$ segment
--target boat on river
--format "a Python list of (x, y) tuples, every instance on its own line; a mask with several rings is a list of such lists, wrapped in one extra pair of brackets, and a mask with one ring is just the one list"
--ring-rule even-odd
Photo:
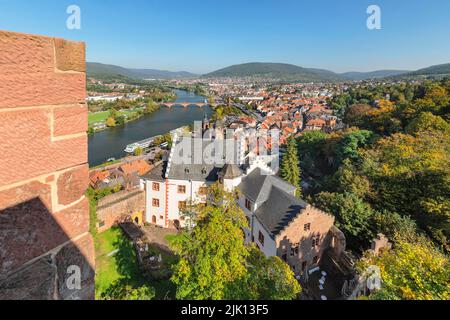
[(127, 145), (127, 146), (124, 151), (129, 154), (132, 153), (134, 153), (138, 148), (145, 149), (150, 147), (154, 142), (157, 138), (162, 137), (160, 136), (157, 136), (150, 138), (137, 142)]

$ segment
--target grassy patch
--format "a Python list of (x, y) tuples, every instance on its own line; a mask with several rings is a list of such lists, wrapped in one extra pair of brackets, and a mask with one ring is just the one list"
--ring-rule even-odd
[(110, 113), (109, 111), (104, 111), (106, 112), (89, 113), (88, 120), (89, 124), (92, 124), (98, 122), (105, 122), (108, 117)]
[(182, 237), (184, 236), (181, 234), (170, 234), (166, 236), (165, 239), (168, 242), (169, 246), (172, 246), (172, 244)]
[[(145, 284), (154, 287), (156, 292), (156, 299), (174, 298), (176, 289), (173, 283), (169, 280), (154, 280), (143, 275), (139, 269), (134, 249), (131, 242), (125, 237), (120, 228), (113, 228), (96, 236), (96, 245), (97, 249), (96, 254), (96, 298), (100, 299), (103, 292), (112, 284), (118, 280), (126, 280), (126, 282), (135, 287), (139, 287)], [(156, 255), (161, 254), (163, 261), (168, 268), (177, 261), (175, 257), (163, 251), (156, 247), (150, 247), (150, 250)], [(116, 250), (119, 250), (113, 255), (109, 256), (107, 255)]]
[[(131, 244), (125, 237), (119, 228), (114, 228), (102, 233), (97, 236), (96, 269), (96, 294), (99, 299), (101, 295), (114, 281), (125, 278), (132, 280), (139, 276), (135, 253)], [(110, 257), (107, 255), (116, 250), (120, 251)]]
[[(103, 111), (105, 112), (89, 113), (88, 120), (89, 125), (99, 122), (105, 122), (108, 118), (111, 112), (107, 111)], [(118, 115), (126, 115), (130, 117), (136, 114), (138, 110), (136, 109), (137, 110), (131, 109), (133, 110), (125, 110), (118, 112)]]

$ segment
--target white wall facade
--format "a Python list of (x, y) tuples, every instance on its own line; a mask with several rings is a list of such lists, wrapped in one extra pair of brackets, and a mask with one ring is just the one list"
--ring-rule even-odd
[[(191, 199), (192, 199), (194, 203), (199, 203), (204, 202), (204, 197), (199, 194), (200, 188), (207, 185), (203, 182), (199, 181), (177, 180), (169, 179), (168, 182), (169, 195), (168, 206), (168, 219), (172, 221), (178, 220), (183, 228), (185, 226), (185, 222), (181, 220), (181, 214), (179, 208), (179, 202), (184, 201), (188, 204)], [(178, 186), (184, 186), (186, 191), (185, 193), (178, 193)]]
[[(165, 183), (157, 181), (145, 180), (146, 200), (146, 220), (149, 224), (154, 222), (154, 217), (156, 217), (156, 225), (163, 227), (167, 226), (166, 225), (165, 215), (166, 199), (166, 193), (165, 195), (166, 188)], [(159, 183), (159, 191), (153, 190), (153, 183)], [(153, 199), (159, 199), (159, 207), (153, 206)]]
[[(275, 240), (271, 238), (269, 234), (263, 226), (256, 217), (254, 217), (253, 222), (253, 237), (254, 241), (260, 249), (265, 255), (267, 257), (276, 256), (277, 254), (277, 250)], [(259, 235), (260, 231), (264, 237), (264, 243), (259, 242)]]

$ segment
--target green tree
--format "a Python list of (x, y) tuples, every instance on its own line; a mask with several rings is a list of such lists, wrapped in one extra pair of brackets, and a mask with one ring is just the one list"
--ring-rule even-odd
[[(246, 260), (248, 253), (243, 240), (243, 233), (242, 228), (247, 225), (244, 213), (237, 205), (235, 201), (229, 201), (225, 199), (219, 203), (217, 199), (208, 196), (209, 200), (207, 206), (200, 206), (192, 209), (197, 211), (196, 227), (190, 233), (186, 232), (178, 240), (173, 243), (173, 248), (180, 258), (179, 262), (174, 268), (172, 280), (177, 286), (177, 291), (176, 295), (178, 299), (186, 299), (205, 300), (210, 299), (219, 300), (232, 298), (234, 293), (230, 291), (230, 285), (246, 274)], [(215, 185), (213, 193), (220, 193), (219, 187)]]
[(116, 117), (116, 124), (117, 126), (121, 126), (125, 124), (125, 117), (124, 115), (120, 115)]
[(450, 135), (450, 124), (442, 118), (440, 116), (436, 116), (429, 112), (423, 112), (416, 118), (411, 121), (406, 128), (406, 132), (409, 134), (415, 134), (421, 132), (432, 131), (439, 131), (444, 132)]
[(143, 153), (143, 149), (140, 147), (139, 147), (135, 149), (134, 154), (136, 156), (141, 156)]
[(242, 299), (251, 300), (292, 300), (296, 298), (302, 289), (289, 266), (278, 257), (272, 257), (266, 258), (264, 254), (257, 248), (253, 246), (250, 249), (250, 254), (247, 260), (247, 265), (248, 271), (245, 277), (235, 284), (236, 288), (235, 292), (242, 292)]
[(370, 228), (370, 222), (373, 212), (369, 205), (355, 195), (347, 192), (343, 193), (332, 193), (324, 192), (316, 195), (316, 205), (325, 211), (334, 214), (336, 217), (336, 224), (344, 233), (348, 239), (349, 247), (355, 250), (359, 250), (368, 246), (370, 240), (373, 236), (373, 233)]
[(288, 140), (287, 145), (287, 151), (283, 157), (281, 166), (280, 170), (282, 178), (293, 185), (293, 186), (297, 187), (297, 196), (301, 198), (301, 180), (300, 165), (298, 157), (298, 147), (295, 138), (291, 136)]
[(155, 296), (155, 289), (146, 285), (136, 288), (131, 285), (124, 279), (120, 279), (111, 284), (101, 295), (101, 298), (105, 300), (134, 300), (132, 301), (141, 300), (152, 300)]
[(372, 226), (375, 230), (375, 233), (382, 233), (390, 239), (395, 241), (402, 240), (413, 241), (418, 237), (416, 223), (410, 218), (406, 216), (402, 216), (397, 213), (393, 213), (386, 210), (382, 212), (375, 211), (372, 220)]
[(450, 202), (449, 198), (450, 164), (450, 147), (448, 135), (439, 130), (432, 132), (419, 132), (413, 135), (398, 134), (379, 140), (373, 149), (364, 152), (364, 172), (372, 182), (373, 189), (376, 195), (373, 199), (373, 203), (378, 210), (386, 210), (399, 213), (403, 216), (409, 216), (415, 220), (417, 224), (437, 241), (443, 245), (448, 246), (447, 240), (450, 235)]
[(208, 299), (220, 300), (249, 299), (294, 299), (301, 289), (292, 272), (286, 264), (278, 258), (273, 257), (268, 259), (253, 245), (245, 245), (242, 227), (248, 227), (246, 217), (236, 202), (237, 194), (227, 192), (217, 184), (207, 189), (207, 205), (192, 205), (191, 210), (195, 213), (190, 216), (197, 223), (194, 229), (185, 232), (171, 244), (180, 258), (178, 264), (174, 267), (172, 280), (177, 286), (177, 299)]
[(371, 294), (368, 298), (376, 300), (450, 300), (450, 267), (449, 258), (441, 252), (435, 248), (427, 240), (421, 239), (412, 243), (405, 241), (401, 241), (396, 244), (393, 250), (384, 253), (377, 257), (367, 253), (364, 259), (358, 262), (358, 268), (361, 272), (366, 269), (371, 265), (375, 265), (379, 267), (381, 271), (381, 289)]

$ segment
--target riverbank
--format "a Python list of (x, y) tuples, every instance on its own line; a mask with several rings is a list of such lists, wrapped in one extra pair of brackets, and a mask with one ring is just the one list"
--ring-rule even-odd
[[(209, 117), (213, 114), (213, 110), (209, 106), (200, 108), (201, 107), (191, 106), (186, 108), (179, 106), (174, 106), (170, 108), (162, 107), (150, 114), (145, 114), (133, 121), (131, 121), (119, 126), (108, 128), (108, 130), (103, 130), (89, 136), (89, 166), (94, 167), (103, 164), (109, 158), (121, 159), (126, 155), (124, 151), (127, 145), (156, 136), (163, 135), (173, 130), (184, 126), (191, 125), (196, 121), (203, 121), (205, 114)], [(183, 91), (176, 91), (178, 98), (176, 102), (188, 102), (197, 103), (204, 102), (205, 97), (196, 95)]]

